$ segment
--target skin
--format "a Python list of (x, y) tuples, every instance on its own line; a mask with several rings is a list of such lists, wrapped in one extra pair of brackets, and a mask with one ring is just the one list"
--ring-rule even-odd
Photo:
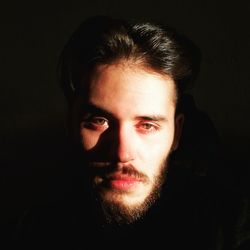
[(108, 65), (98, 65), (95, 69), (89, 82), (88, 98), (83, 108), (80, 127), (80, 135), (83, 152), (88, 159), (88, 166), (93, 169), (92, 183), (102, 203), (110, 207), (115, 207), (115, 213), (123, 214), (128, 221), (133, 221), (146, 211), (159, 191), (167, 169), (167, 160), (172, 151), (177, 148), (184, 116), (175, 114), (176, 106), (176, 94), (173, 80), (167, 75), (160, 74), (150, 69), (137, 65), (131, 65), (123, 61)]

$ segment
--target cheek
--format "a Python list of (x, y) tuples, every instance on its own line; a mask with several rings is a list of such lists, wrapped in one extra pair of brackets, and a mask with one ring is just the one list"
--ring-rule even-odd
[(100, 135), (97, 133), (93, 131), (83, 128), (80, 131), (81, 142), (83, 146), (83, 149), (87, 151), (91, 150), (93, 148), (97, 145)]
[(145, 138), (143, 142), (144, 143), (145, 149), (151, 156), (160, 157), (160, 155), (167, 155), (170, 150), (172, 146), (174, 139), (174, 127), (172, 126), (168, 128), (166, 128), (164, 129), (154, 135)]
[(173, 130), (166, 130), (152, 137), (145, 140), (144, 140), (142, 144), (145, 145), (140, 149), (144, 148), (139, 153), (141, 161), (143, 162), (145, 172), (149, 172), (147, 173), (152, 176), (158, 173), (159, 170), (162, 164), (168, 157), (171, 151), (171, 148), (173, 143), (174, 135)]

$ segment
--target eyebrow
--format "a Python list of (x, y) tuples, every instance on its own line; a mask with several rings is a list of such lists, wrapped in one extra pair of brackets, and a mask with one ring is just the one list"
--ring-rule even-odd
[(150, 121), (157, 121), (159, 122), (163, 121), (167, 121), (167, 118), (165, 116), (159, 115), (146, 115), (144, 116), (140, 116), (136, 117), (136, 119), (140, 119)]
[[(102, 114), (109, 117), (115, 117), (112, 113), (102, 108), (97, 105), (95, 105), (91, 103), (87, 103), (84, 107), (84, 111), (88, 113), (97, 114)], [(168, 120), (166, 116), (156, 114), (152, 115), (148, 114), (149, 115), (141, 115), (135, 116), (135, 120), (156, 121), (159, 122), (164, 122)]]
[(99, 114), (103, 114), (105, 115), (114, 117), (111, 112), (109, 112), (106, 110), (96, 105), (89, 103), (88, 103), (84, 105), (84, 107), (83, 111), (88, 113)]

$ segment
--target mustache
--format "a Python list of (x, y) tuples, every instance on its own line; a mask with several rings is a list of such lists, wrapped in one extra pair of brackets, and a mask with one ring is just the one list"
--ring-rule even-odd
[(120, 173), (120, 174), (129, 176), (133, 177), (142, 181), (148, 181), (148, 177), (143, 173), (139, 171), (131, 164), (114, 163), (106, 162), (90, 162), (89, 164), (91, 171), (94, 176), (97, 176), (95, 175), (106, 177), (107, 179), (112, 178), (113, 174), (115, 174)]

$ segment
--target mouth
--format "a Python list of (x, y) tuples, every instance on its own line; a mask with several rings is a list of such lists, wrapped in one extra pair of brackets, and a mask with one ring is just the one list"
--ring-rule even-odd
[(92, 173), (95, 180), (95, 183), (96, 187), (103, 188), (108, 190), (125, 191), (129, 192), (132, 191), (137, 188), (139, 184), (148, 182), (148, 179), (146, 175), (136, 170), (133, 166), (129, 165), (130, 166), (120, 165), (110, 165), (112, 164), (105, 165), (102, 163), (98, 163), (93, 164), (92, 162), (92, 168), (93, 172)]
[(112, 175), (108, 178), (108, 183), (111, 188), (119, 190), (130, 190), (136, 187), (141, 181), (139, 178), (132, 176), (124, 174), (117, 173)]

